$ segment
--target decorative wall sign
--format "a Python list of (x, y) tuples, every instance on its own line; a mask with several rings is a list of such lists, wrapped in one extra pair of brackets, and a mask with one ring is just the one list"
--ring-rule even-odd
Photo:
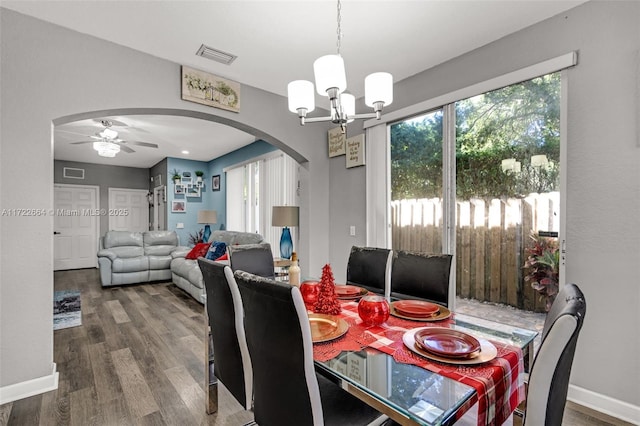
[(365, 165), (365, 139), (364, 134), (360, 134), (347, 139), (346, 140), (346, 168), (348, 168)]
[(240, 83), (222, 78), (209, 73), (184, 66), (182, 66), (181, 81), (182, 79), (182, 99), (235, 112), (240, 112)]
[(340, 127), (337, 127), (328, 131), (328, 147), (329, 157), (333, 157), (345, 154), (345, 134), (342, 132)]

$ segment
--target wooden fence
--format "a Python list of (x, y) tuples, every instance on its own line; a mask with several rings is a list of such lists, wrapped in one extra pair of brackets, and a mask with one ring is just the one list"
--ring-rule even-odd
[[(544, 313), (545, 303), (524, 279), (522, 267), (526, 258), (524, 248), (531, 245), (530, 236), (532, 231), (559, 231), (559, 192), (540, 194), (532, 194), (522, 199), (501, 199), (460, 201), (456, 203), (456, 246), (455, 267), (457, 295), (461, 297), (506, 304), (522, 309)], [(391, 206), (392, 248), (397, 249), (433, 253), (442, 253), (442, 199), (419, 199), (394, 201)]]

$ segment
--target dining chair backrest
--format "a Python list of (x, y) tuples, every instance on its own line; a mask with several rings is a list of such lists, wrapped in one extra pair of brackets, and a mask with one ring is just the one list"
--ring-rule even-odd
[(235, 245), (228, 246), (229, 260), (232, 271), (240, 270), (264, 277), (269, 278), (275, 278), (274, 260), (270, 244), (267, 243), (257, 244)]
[(556, 297), (546, 317), (542, 335), (542, 341), (533, 363), (530, 374), (524, 422), (523, 426), (554, 425), (561, 425), (565, 406), (571, 369), (575, 353), (578, 336), (582, 326), (586, 312), (586, 301), (584, 295), (576, 284), (566, 284)]
[(391, 274), (391, 262), (392, 252), (390, 249), (380, 248), (352, 246), (347, 265), (347, 284), (355, 285), (363, 287), (373, 292), (383, 294), (388, 297)]
[(214, 367), (214, 374), (246, 410), (250, 410), (252, 406), (253, 388), (253, 378), (251, 361), (245, 337), (244, 326), (244, 313), (240, 294), (231, 269), (223, 264), (200, 257), (197, 261), (202, 272), (207, 295), (206, 306), (213, 343)]
[(244, 307), (246, 336), (254, 370), (254, 419), (260, 425), (323, 425), (323, 415), (318, 383), (314, 371), (312, 342), (306, 309), (299, 289), (295, 286), (236, 270), (235, 275)]
[(453, 255), (447, 254), (429, 254), (399, 250), (393, 252), (390, 286), (391, 290), (391, 296), (400, 299), (415, 298), (424, 299), (449, 307), (449, 291), (451, 267)]

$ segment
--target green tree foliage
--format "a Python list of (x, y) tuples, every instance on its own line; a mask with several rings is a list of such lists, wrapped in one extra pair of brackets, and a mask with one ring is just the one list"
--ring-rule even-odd
[[(473, 198), (520, 197), (532, 192), (545, 192), (556, 190), (558, 185), (559, 137), (559, 112), (560, 74), (551, 74), (461, 101), (456, 103), (456, 188), (458, 197), (464, 199)], [(391, 145), (392, 199), (442, 197), (442, 113), (438, 111), (419, 118), (396, 124), (391, 127)], [(502, 159), (515, 158), (520, 164), (520, 171), (502, 172)], [(549, 161), (546, 166), (535, 167), (530, 164), (531, 156), (545, 154)]]

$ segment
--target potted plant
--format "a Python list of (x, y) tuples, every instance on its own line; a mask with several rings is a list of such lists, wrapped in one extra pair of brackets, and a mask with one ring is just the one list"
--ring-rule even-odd
[(525, 250), (528, 257), (524, 265), (525, 273), (524, 282), (530, 282), (532, 287), (545, 299), (547, 312), (549, 310), (559, 290), (559, 252), (557, 238), (541, 237), (532, 231), (531, 238), (534, 244)]
[(181, 172), (177, 169), (172, 170), (170, 173), (175, 184), (177, 184), (181, 183)]
[(197, 170), (194, 172), (197, 178), (196, 179), (197, 182), (202, 182), (203, 178), (204, 172), (200, 170)]

